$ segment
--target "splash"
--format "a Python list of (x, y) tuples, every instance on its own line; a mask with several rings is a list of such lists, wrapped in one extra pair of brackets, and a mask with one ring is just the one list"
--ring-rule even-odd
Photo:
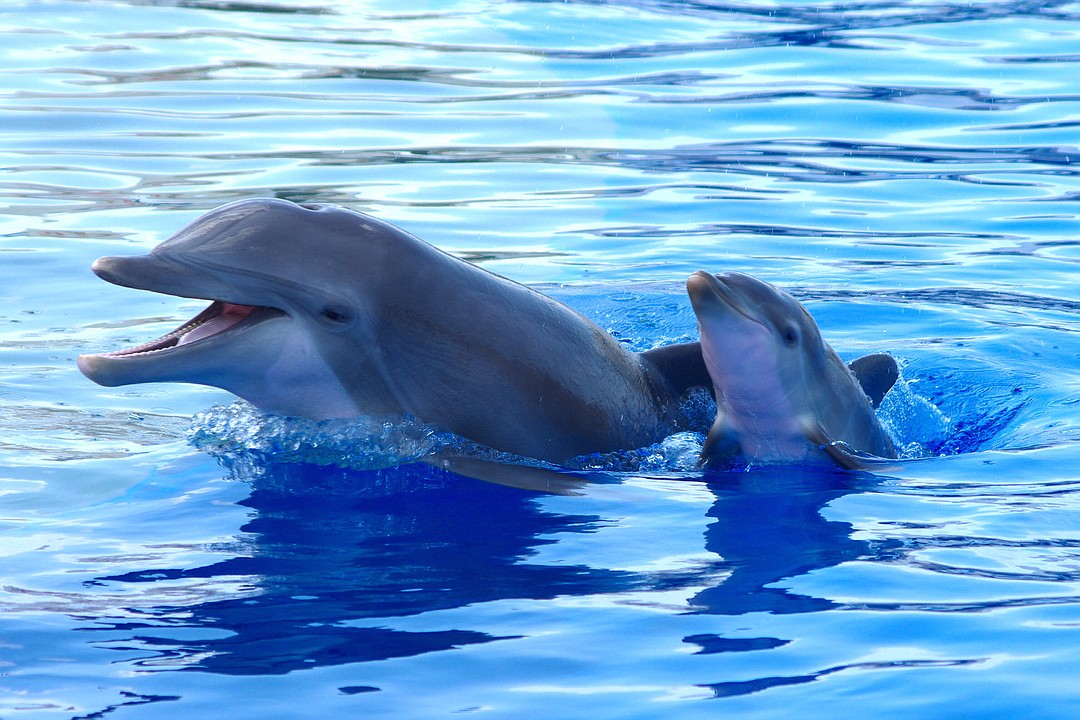
[[(446, 452), (503, 464), (536, 465), (556, 470), (556, 466), (492, 449), (408, 417), (362, 418), (315, 421), (266, 413), (239, 399), (232, 404), (213, 407), (194, 416), (188, 436), (193, 446), (215, 457), (238, 477), (257, 477), (268, 464), (296, 463), (353, 470), (379, 470), (418, 462)], [(654, 444), (638, 449), (583, 455), (560, 464), (563, 469), (596, 472), (627, 473), (700, 473), (699, 457), (707, 430), (715, 417), (716, 404), (705, 389), (689, 393), (680, 406), (679, 419), (681, 430)], [(902, 378), (884, 398), (877, 415), (893, 439), (902, 459), (911, 459), (955, 452), (954, 425), (936, 406), (916, 393)]]
[[(544, 466), (555, 470), (557, 466), (495, 450), (410, 418), (361, 418), (318, 421), (268, 414), (241, 399), (229, 405), (215, 406), (194, 416), (189, 433), (190, 442), (198, 449), (208, 453), (240, 477), (256, 477), (267, 464), (300, 463), (356, 470), (379, 470), (430, 459), (443, 452), (477, 458), (494, 463)], [(639, 449), (586, 455), (571, 459), (560, 466), (567, 469), (609, 472), (695, 472), (704, 434), (694, 430), (676, 433), (655, 444)], [(707, 428), (716, 408), (707, 392), (689, 395), (681, 409), (681, 419), (688, 427)]]
[(567, 461), (564, 466), (570, 469), (609, 472), (664, 473), (669, 472), (700, 472), (699, 457), (705, 437), (701, 432), (685, 431), (674, 434), (655, 444), (634, 450), (592, 454), (580, 456)]
[(319, 421), (268, 414), (241, 399), (229, 405), (213, 407), (193, 417), (189, 438), (194, 446), (227, 463), (243, 459), (255, 462), (300, 463), (337, 466), (357, 470), (373, 470), (411, 463), (462, 442), (457, 437), (410, 418), (327, 420)]
[(892, 438), (900, 458), (905, 459), (921, 458), (940, 454), (952, 434), (952, 421), (934, 404), (914, 392), (910, 383), (901, 377), (883, 399), (877, 411), (879, 421)]

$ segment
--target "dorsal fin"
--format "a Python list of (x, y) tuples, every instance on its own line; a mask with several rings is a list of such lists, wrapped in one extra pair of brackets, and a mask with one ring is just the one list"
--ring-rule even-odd
[(899, 370), (895, 360), (889, 354), (877, 353), (854, 359), (848, 366), (871, 401), (874, 408), (878, 407), (886, 394), (892, 388), (899, 376)]
[(641, 353), (642, 359), (652, 366), (665, 383), (671, 396), (675, 398), (681, 397), (692, 387), (704, 387), (712, 394), (714, 390), (713, 383), (704, 362), (699, 342), (663, 346)]

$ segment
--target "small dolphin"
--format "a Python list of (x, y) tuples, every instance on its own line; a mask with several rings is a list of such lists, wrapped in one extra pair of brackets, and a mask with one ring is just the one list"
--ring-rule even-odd
[(702, 449), (702, 461), (743, 456), (752, 463), (795, 463), (830, 458), (843, 468), (873, 466), (875, 458), (896, 458), (893, 443), (876, 418), (874, 409), (899, 376), (895, 361), (888, 355), (872, 354), (846, 366), (821, 336), (818, 327), (804, 307), (791, 296), (768, 283), (741, 273), (710, 274), (699, 270), (687, 280), (687, 288), (699, 325), (702, 355), (713, 382), (718, 406), (717, 418)]
[(392, 225), (344, 208), (267, 199), (239, 201), (210, 211), (143, 256), (100, 258), (91, 267), (98, 276), (117, 285), (212, 301), (198, 316), (157, 340), (119, 351), (79, 356), (77, 365), (87, 377), (105, 386), (164, 381), (197, 383), (226, 389), (267, 411), (316, 419), (370, 415), (409, 415), (495, 449), (556, 463), (581, 454), (645, 447), (677, 430), (679, 397), (692, 386), (710, 384), (697, 344), (676, 345), (640, 354), (631, 353), (600, 327), (553, 299), (445, 253)]

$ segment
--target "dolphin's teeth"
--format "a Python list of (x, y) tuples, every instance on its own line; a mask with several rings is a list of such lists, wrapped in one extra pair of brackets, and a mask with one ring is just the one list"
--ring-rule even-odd
[(176, 329), (154, 340), (133, 347), (100, 354), (105, 357), (121, 358), (153, 353), (187, 344), (225, 331), (248, 317), (257, 308), (254, 306), (240, 305), (216, 301), (196, 316)]
[(192, 324), (188, 323), (178, 329), (156, 339), (133, 347), (104, 353), (100, 355), (104, 357), (124, 357), (148, 354), (173, 347), (177, 344), (176, 340), (192, 329)]

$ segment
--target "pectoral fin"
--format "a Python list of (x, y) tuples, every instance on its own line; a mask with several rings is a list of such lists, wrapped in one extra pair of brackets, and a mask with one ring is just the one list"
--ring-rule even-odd
[(717, 419), (712, 426), (704, 443), (700, 456), (700, 460), (703, 464), (713, 459), (725, 459), (735, 457), (741, 453), (741, 448), (737, 437), (725, 420), (722, 413), (718, 413)]
[(466, 477), (482, 481), (530, 491), (558, 495), (579, 495), (581, 489), (589, 485), (588, 477), (581, 477), (544, 468), (533, 466), (502, 463), (471, 456), (454, 454), (447, 452), (420, 460), (430, 465)]
[(899, 465), (899, 460), (883, 458), (856, 450), (844, 441), (834, 440), (827, 435), (821, 426), (815, 423), (807, 423), (806, 438), (821, 450), (840, 468), (850, 470), (865, 470), (880, 471)]
[(641, 356), (643, 360), (654, 367), (666, 385), (669, 393), (675, 398), (682, 397), (691, 387), (705, 387), (710, 393), (714, 393), (714, 386), (704, 362), (699, 342), (663, 346), (643, 352)]

